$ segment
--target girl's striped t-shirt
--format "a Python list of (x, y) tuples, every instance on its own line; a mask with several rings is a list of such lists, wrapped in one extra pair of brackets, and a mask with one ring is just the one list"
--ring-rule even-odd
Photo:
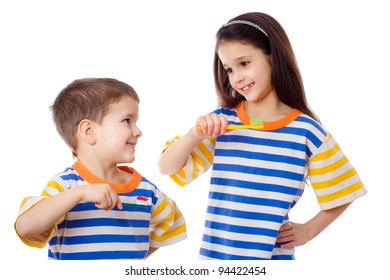
[[(236, 129), (216, 138), (205, 139), (193, 150), (182, 169), (170, 177), (181, 186), (188, 184), (212, 167), (205, 227), (200, 253), (201, 259), (234, 259), (238, 260), (255, 259), (294, 259), (294, 249), (282, 249), (275, 241), (281, 225), (287, 222), (290, 209), (296, 204), (304, 191), (305, 183), (311, 183), (321, 209), (329, 209), (348, 203), (365, 194), (366, 190), (358, 175), (333, 138), (318, 122), (297, 110), (292, 110), (287, 116), (275, 122), (266, 122), (263, 129)], [(215, 113), (225, 116), (230, 124), (251, 124), (242, 103), (235, 109), (218, 108)], [(167, 142), (167, 147), (181, 138), (176, 137)]]
[[(144, 259), (150, 247), (158, 248), (178, 242), (186, 238), (186, 226), (184, 218), (174, 201), (161, 192), (156, 186), (138, 173), (135, 169), (124, 166), (119, 166), (123, 170), (132, 173), (130, 181), (124, 184), (110, 184), (118, 194), (124, 207), (121, 211), (117, 207), (108, 211), (99, 209), (91, 202), (82, 202), (77, 204), (50, 229), (40, 235), (27, 239), (21, 238), (23, 242), (30, 246), (44, 248), (48, 242), (48, 259), (66, 260), (121, 259)], [(96, 177), (83, 166), (79, 160), (73, 166), (54, 176), (48, 183), (40, 196), (30, 197), (25, 198), (21, 205), (18, 216), (23, 214), (41, 200), (77, 186), (98, 183), (108, 183)]]

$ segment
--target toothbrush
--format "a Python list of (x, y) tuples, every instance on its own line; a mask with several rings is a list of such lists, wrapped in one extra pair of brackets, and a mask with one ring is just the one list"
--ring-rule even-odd
[[(227, 126), (227, 130), (244, 129), (248, 128), (251, 129), (263, 129), (264, 127), (264, 121), (260, 119), (253, 118), (250, 120), (251, 124), (249, 125), (240, 125), (230, 124)], [(198, 126), (198, 129), (202, 129), (202, 127), (200, 126)]]

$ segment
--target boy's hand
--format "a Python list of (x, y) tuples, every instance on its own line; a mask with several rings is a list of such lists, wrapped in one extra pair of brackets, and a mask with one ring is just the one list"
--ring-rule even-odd
[(101, 209), (108, 210), (112, 210), (116, 205), (119, 209), (123, 209), (122, 203), (117, 194), (108, 184), (96, 184), (86, 185), (78, 187), (81, 193), (81, 200), (87, 202), (94, 202), (96, 207)]
[(199, 117), (197, 121), (193, 130), (194, 133), (196, 137), (201, 138), (216, 137), (225, 134), (227, 130), (228, 121), (225, 117), (213, 113), (211, 114)]

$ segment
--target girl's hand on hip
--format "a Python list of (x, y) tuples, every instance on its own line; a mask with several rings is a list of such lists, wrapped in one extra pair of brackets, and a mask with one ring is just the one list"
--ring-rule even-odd
[(280, 248), (290, 248), (300, 246), (306, 244), (310, 239), (309, 229), (307, 225), (305, 224), (301, 224), (290, 222), (285, 223), (287, 224), (282, 225), (280, 229), (277, 238), (277, 242), (279, 243), (283, 243)]

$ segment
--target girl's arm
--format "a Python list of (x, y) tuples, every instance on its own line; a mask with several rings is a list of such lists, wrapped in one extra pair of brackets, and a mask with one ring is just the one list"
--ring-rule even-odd
[(281, 227), (278, 235), (277, 242), (284, 243), (280, 248), (290, 248), (298, 246), (303, 245), (314, 238), (324, 230), (328, 226), (340, 216), (348, 207), (352, 203), (350, 203), (327, 210), (322, 210), (315, 216), (310, 220), (304, 224), (300, 224), (291, 222), (288, 222)]
[(58, 220), (77, 204), (81, 201), (90, 202), (95, 202), (95, 206), (102, 209), (109, 210), (116, 206), (120, 209), (122, 209), (122, 205), (116, 192), (107, 184), (92, 184), (94, 185), (79, 186), (62, 192), (56, 195), (43, 199), (20, 216), (15, 223), (15, 228), (17, 232), (21, 237), (28, 238), (45, 232), (51, 228)]
[(158, 164), (160, 172), (165, 175), (170, 175), (176, 172), (183, 167), (188, 157), (197, 145), (206, 138), (211, 137), (216, 137), (225, 133), (226, 133), (228, 122), (225, 117), (213, 113), (211, 114), (199, 117), (193, 128), (192, 128), (181, 138), (168, 147), (162, 154), (159, 159)]
[(193, 150), (202, 140), (201, 138), (196, 137), (191, 129), (182, 137), (164, 150), (159, 159), (158, 162), (160, 173), (166, 175), (170, 175), (176, 172), (183, 167), (188, 157)]

